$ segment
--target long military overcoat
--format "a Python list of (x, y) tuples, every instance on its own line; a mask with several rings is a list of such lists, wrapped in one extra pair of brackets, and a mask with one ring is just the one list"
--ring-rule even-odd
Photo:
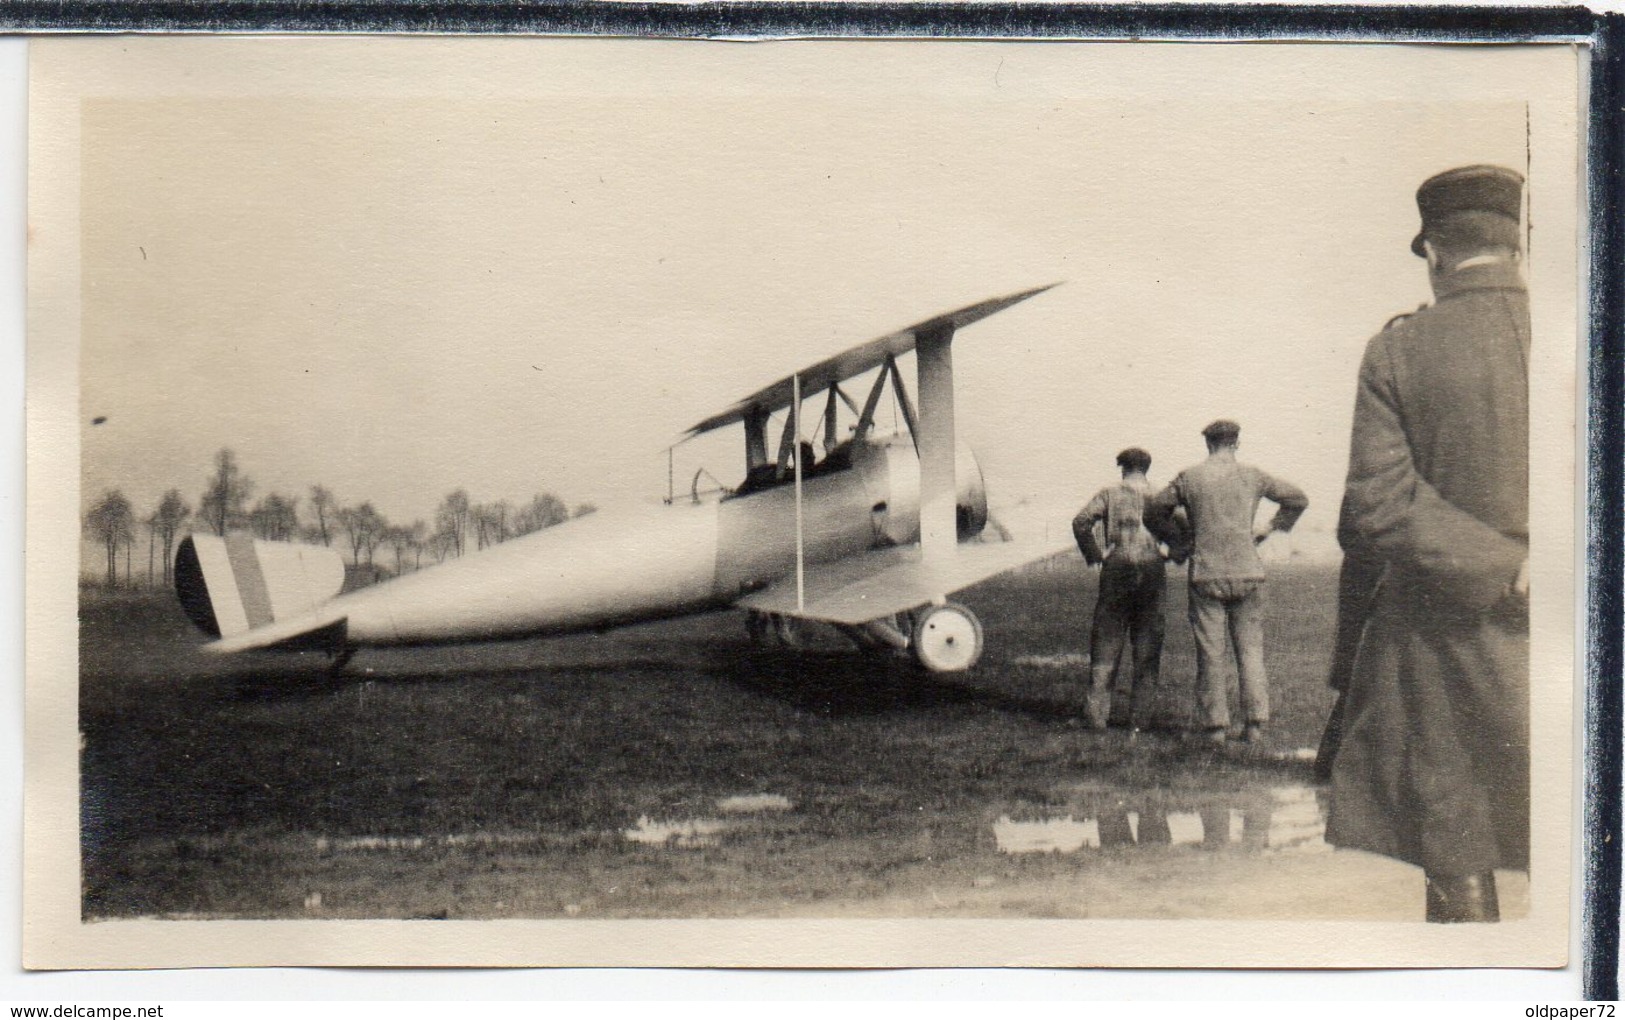
[(1477, 874), (1497, 867), (1527, 868), (1529, 832), (1529, 686), (1527, 602), (1511, 590), (1528, 550), (1528, 298), (1512, 263), (1466, 267), (1436, 282), (1437, 303), (1394, 323), (1370, 341), (1360, 373), (1349, 472), (1338, 534), (1347, 554), (1381, 559), (1385, 564), (1349, 679), (1345, 736), (1334, 766), (1329, 842), (1399, 858), (1441, 875)]

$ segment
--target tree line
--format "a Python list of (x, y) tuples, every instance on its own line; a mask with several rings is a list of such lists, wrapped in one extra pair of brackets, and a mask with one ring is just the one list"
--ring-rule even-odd
[(149, 514), (138, 519), (135, 509), (120, 489), (106, 490), (85, 515), (84, 530), (106, 550), (108, 587), (119, 584), (119, 560), (122, 551), (125, 584), (133, 584), (132, 555), (142, 529), (146, 531), (148, 582), (170, 584), (175, 543), (186, 532), (205, 529), (217, 535), (246, 530), (259, 539), (337, 546), (352, 566), (376, 575), (379, 553), (393, 554), (394, 574), (422, 567), (425, 555), (436, 563), (528, 534), (595, 511), (590, 502), (571, 507), (550, 491), (536, 494), (528, 503), (516, 504), (505, 499), (487, 503), (474, 503), (464, 488), (445, 495), (431, 523), (420, 519), (407, 523), (393, 523), (369, 501), (346, 505), (327, 487), (313, 484), (305, 497), (271, 491), (253, 501), (255, 485), (239, 464), (235, 452), (225, 447), (214, 456), (212, 472), (194, 510), (177, 488), (166, 491)]

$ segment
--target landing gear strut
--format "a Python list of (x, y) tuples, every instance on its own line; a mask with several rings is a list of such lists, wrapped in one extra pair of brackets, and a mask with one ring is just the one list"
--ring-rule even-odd
[(339, 676), (355, 654), (357, 649), (353, 647), (344, 647), (334, 654), (328, 668), (329, 676)]
[(958, 672), (970, 669), (980, 657), (984, 639), (982, 627), (976, 616), (967, 607), (951, 602), (925, 608), (918, 612), (911, 644), (916, 660), (930, 672)]
[(776, 645), (788, 648), (800, 647), (801, 642), (797, 622), (794, 618), (781, 614), (748, 609), (746, 619), (747, 633), (754, 644), (764, 647)]

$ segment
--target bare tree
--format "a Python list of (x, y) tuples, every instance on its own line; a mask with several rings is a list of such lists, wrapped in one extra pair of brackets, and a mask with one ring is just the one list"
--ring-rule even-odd
[(471, 506), (466, 490), (460, 489), (447, 495), (438, 509), (436, 515), (437, 534), (447, 535), (451, 541), (446, 554), (462, 556), (465, 546), (465, 536), (470, 523)]
[(291, 541), (299, 535), (299, 523), (297, 513), (298, 497), (285, 497), (273, 491), (261, 499), (250, 513), (249, 517), (251, 528), (257, 537), (272, 541)]
[(513, 530), (516, 535), (528, 534), (564, 522), (571, 515), (564, 501), (552, 493), (542, 493), (536, 495), (516, 516)]
[(448, 555), (453, 555), (457, 545), (457, 537), (448, 531), (441, 530), (435, 532), (428, 540), (426, 547), (435, 558), (437, 563), (444, 562)]
[(148, 552), (149, 556), (148, 573), (148, 587), (153, 587), (155, 580), (155, 567), (154, 560), (155, 556), (156, 538), (160, 524), (158, 512), (156, 510), (142, 521), (148, 531)]
[(310, 504), (316, 519), (314, 530), (315, 535), (324, 546), (331, 546), (331, 540), (328, 523), (338, 503), (330, 490), (318, 484), (310, 488)]
[(121, 545), (133, 542), (135, 518), (131, 505), (120, 490), (107, 490), (86, 515), (85, 524), (86, 531), (102, 542), (106, 551), (108, 568), (107, 582), (109, 589), (117, 586), (117, 554)]
[(410, 548), (414, 555), (414, 569), (421, 569), (421, 560), (423, 551), (428, 540), (428, 530), (427, 525), (422, 519), (414, 521), (407, 531)]
[(192, 511), (177, 489), (172, 488), (164, 494), (154, 514), (162, 544), (163, 556), (163, 578), (166, 585), (171, 581), (172, 561), (172, 550), (178, 532)]
[(415, 557), (414, 570), (421, 566), (421, 559), (427, 527), (423, 521), (419, 520), (413, 522), (411, 526), (396, 525), (385, 528), (383, 541), (392, 548), (395, 556), (395, 568), (397, 576), (405, 571), (404, 564), (409, 553)]
[(224, 536), (231, 527), (241, 525), (245, 519), (244, 507), (252, 494), (253, 482), (241, 472), (234, 451), (224, 447), (215, 456), (215, 472), (200, 502), (199, 515), (219, 535)]
[(483, 548), (500, 543), (516, 535), (512, 525), (515, 519), (512, 504), (506, 500), (499, 500), (489, 504), (479, 504), (472, 507), (470, 513), (477, 540), (477, 548)]
[(383, 541), (388, 522), (368, 501), (357, 507), (340, 508), (335, 515), (339, 524), (345, 531), (349, 539), (352, 551), (352, 563), (359, 566), (364, 553), (367, 565), (372, 565), (374, 550)]

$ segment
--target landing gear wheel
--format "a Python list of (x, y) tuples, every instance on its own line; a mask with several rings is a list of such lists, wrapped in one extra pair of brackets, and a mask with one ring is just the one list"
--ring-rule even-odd
[(328, 668), (329, 676), (339, 676), (356, 653), (356, 649), (352, 647), (346, 647), (337, 652), (333, 657)]
[(977, 617), (966, 607), (952, 602), (926, 608), (918, 613), (913, 633), (912, 650), (919, 663), (931, 672), (958, 672), (970, 669), (979, 658), (983, 647), (983, 630)]

